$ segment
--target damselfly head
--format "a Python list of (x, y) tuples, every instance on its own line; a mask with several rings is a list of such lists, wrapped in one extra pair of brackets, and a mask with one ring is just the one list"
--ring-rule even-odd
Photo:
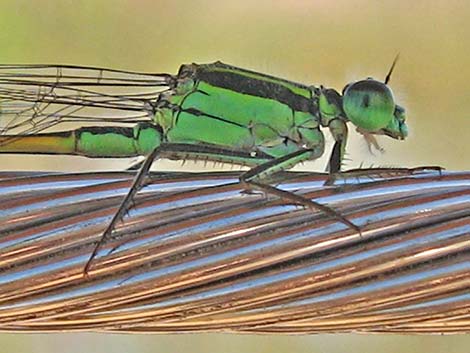
[(369, 78), (346, 85), (343, 91), (342, 103), (344, 112), (347, 118), (362, 131), (374, 134), (383, 134), (393, 138), (403, 140), (408, 135), (408, 130), (405, 121), (405, 109), (395, 103), (392, 91), (387, 85), (390, 79), (398, 59), (398, 54), (394, 60), (387, 74), (384, 82), (382, 82)]

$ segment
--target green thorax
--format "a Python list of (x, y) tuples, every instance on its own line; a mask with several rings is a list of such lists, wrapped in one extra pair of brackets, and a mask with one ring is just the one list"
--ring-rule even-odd
[(318, 105), (318, 89), (270, 76), (216, 62), (217, 63), (199, 65), (198, 64), (182, 65), (171, 89), (162, 94), (157, 104), (156, 121), (162, 128), (167, 142), (179, 143), (207, 144), (225, 147), (232, 149), (253, 152), (261, 151), (273, 157), (281, 156), (299, 149), (322, 143), (319, 128), (320, 121)]

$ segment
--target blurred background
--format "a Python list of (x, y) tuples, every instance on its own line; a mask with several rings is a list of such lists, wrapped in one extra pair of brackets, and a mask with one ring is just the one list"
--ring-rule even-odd
[[(470, 137), (470, 68), (468, 64), (470, 56), (470, 3), (463, 1), (380, 1), (326, 1), (322, 0), (272, 1), (155, 1), (133, 0), (63, 1), (1, 0), (0, 5), (0, 61), (4, 63), (63, 63), (117, 68), (139, 71), (176, 73), (182, 63), (204, 63), (216, 60), (308, 84), (320, 84), (340, 90), (349, 82), (371, 76), (383, 80), (396, 54), (400, 52), (400, 59), (391, 80), (391, 85), (398, 103), (407, 109), (410, 136), (405, 142), (383, 137), (378, 140), (387, 152), (371, 154), (362, 138), (351, 130), (348, 150), (349, 163), (345, 167), (366, 166), (398, 166), (439, 165), (451, 170), (470, 169)], [(81, 170), (120, 169), (130, 164), (128, 160), (92, 160), (79, 157), (34, 157), (1, 155), (0, 160), (3, 169)], [(314, 166), (306, 166), (311, 170), (324, 170), (325, 162), (321, 161)]]
[[(371, 155), (364, 141), (352, 131), (347, 155), (351, 160), (345, 167), (360, 165), (392, 166), (440, 165), (450, 170), (470, 170), (470, 1), (384, 1), (280, 0), (236, 1), (196, 0), (92, 0), (88, 1), (56, 0), (1, 0), (0, 5), (0, 63), (53, 63), (87, 65), (152, 72), (176, 73), (182, 63), (204, 63), (216, 60), (308, 84), (320, 84), (341, 90), (346, 83), (367, 77), (384, 78), (396, 54), (400, 52), (400, 60), (392, 77), (391, 85), (398, 103), (407, 109), (410, 135), (406, 141), (397, 141), (384, 137), (378, 139), (387, 152)], [(26, 352), (64, 352), (95, 352), (106, 350), (117, 352), (151, 351), (204, 352), (221, 347), (226, 352), (345, 352), (452, 352), (466, 351), (470, 343), (470, 336), (457, 337), (380, 335), (255, 336), (215, 334), (205, 335), (144, 336), (92, 334), (73, 334), (23, 335), (1, 334), (0, 343), (5, 351)], [(86, 170), (119, 169), (128, 165), (129, 161), (90, 160), (78, 157), (16, 156), (0, 155), (1, 170)], [(322, 171), (326, 163), (321, 163), (307, 169)], [(173, 169), (173, 165), (159, 163), (158, 167)]]

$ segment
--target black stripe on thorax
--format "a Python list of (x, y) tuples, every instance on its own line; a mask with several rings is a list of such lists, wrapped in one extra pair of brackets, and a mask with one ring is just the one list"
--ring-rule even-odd
[(235, 72), (222, 72), (203, 70), (197, 70), (196, 79), (203, 81), (213, 86), (220, 87), (244, 94), (256, 96), (263, 98), (275, 100), (287, 105), (295, 111), (309, 112), (315, 114), (315, 107), (312, 100), (300, 95), (296, 94), (286, 87), (280, 84), (250, 77), (244, 76)]
[[(165, 108), (170, 109), (176, 114), (175, 123), (175, 127), (178, 123), (180, 113), (187, 113), (196, 117), (200, 116), (205, 117), (223, 122), (235, 126), (244, 128), (248, 128), (247, 126), (238, 123), (221, 117), (206, 113), (194, 108), (187, 108), (185, 109), (181, 107), (182, 103), (179, 105), (169, 103), (165, 101), (161, 106)], [(197, 92), (202, 92), (201, 90)]]
[[(192, 115), (197, 116), (201, 116), (216, 120), (221, 121), (228, 124), (233, 125), (238, 127), (247, 128), (247, 126), (238, 123), (224, 118), (203, 112), (197, 109), (191, 108), (184, 109), (180, 108), (179, 107), (178, 112), (178, 113), (185, 112)], [(176, 120), (175, 125), (177, 124), (178, 117), (178, 115)]]

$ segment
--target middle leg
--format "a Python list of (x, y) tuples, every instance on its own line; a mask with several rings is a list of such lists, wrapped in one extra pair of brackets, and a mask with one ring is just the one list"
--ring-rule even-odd
[(360, 228), (332, 208), (296, 194), (283, 190), (271, 185), (262, 182), (261, 180), (266, 178), (276, 173), (290, 168), (300, 162), (318, 158), (323, 152), (323, 148), (311, 149), (302, 149), (282, 157), (271, 160), (251, 169), (243, 174), (240, 178), (240, 183), (248, 189), (256, 189), (269, 194), (273, 194), (285, 200), (302, 205), (313, 210), (318, 210), (326, 214), (330, 217), (339, 221), (360, 234), (361, 234)]

